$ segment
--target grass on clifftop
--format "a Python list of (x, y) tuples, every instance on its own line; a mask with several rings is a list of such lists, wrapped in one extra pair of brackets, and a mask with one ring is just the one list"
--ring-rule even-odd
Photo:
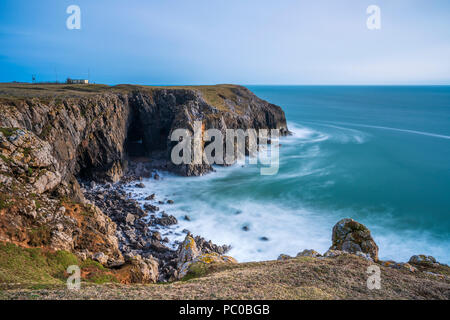
[(39, 248), (22, 248), (10, 243), (2, 243), (0, 246), (0, 283), (28, 283), (51, 284), (61, 284), (65, 278), (64, 273), (68, 266), (73, 265), (78, 265), (78, 260), (73, 254), (63, 251), (53, 252), (46, 252)]
[(412, 273), (406, 270), (401, 270), (380, 266), (381, 272), (381, 290), (370, 290), (367, 286), (367, 268), (374, 263), (352, 255), (345, 255), (334, 258), (327, 258), (323, 259), (304, 257), (285, 260), (210, 266), (206, 269), (197, 270), (190, 280), (163, 284), (137, 285), (130, 285), (112, 284), (102, 285), (82, 284), (80, 292), (70, 292), (64, 288), (28, 289), (9, 289), (0, 294), (0, 299), (142, 299), (162, 299), (166, 300), (181, 299), (287, 299), (295, 300), (300, 299), (443, 299), (448, 300), (450, 296), (450, 278), (442, 276), (437, 276), (421, 272)]
[[(207, 103), (222, 111), (229, 111), (229, 107), (225, 102), (226, 100), (231, 101), (238, 107), (245, 102), (243, 97), (238, 98), (235, 89), (240, 86), (230, 84), (189, 86), (154, 86), (132, 85), (123, 84), (121, 85), (111, 86), (100, 84), (42, 84), (20, 83), (0, 83), (0, 101), (8, 102), (12, 104), (19, 100), (35, 98), (39, 98), (44, 101), (72, 97), (85, 97), (105, 93), (120, 93), (124, 94), (129, 93), (135, 90), (141, 90), (150, 92), (154, 90), (194, 90), (200, 92)], [(240, 110), (235, 111), (240, 112)]]
[(64, 285), (69, 275), (65, 272), (70, 265), (78, 265), (82, 271), (82, 275), (88, 272), (90, 274), (89, 279), (83, 279), (94, 283), (117, 282), (109, 273), (108, 270), (96, 262), (89, 259), (82, 263), (74, 254), (64, 251), (50, 251), (39, 248), (22, 248), (10, 243), (0, 243), (0, 285), (18, 285), (30, 287), (52, 285)]

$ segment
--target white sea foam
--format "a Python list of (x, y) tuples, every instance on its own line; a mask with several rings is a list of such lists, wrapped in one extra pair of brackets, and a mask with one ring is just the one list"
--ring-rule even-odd
[(450, 136), (439, 134), (421, 131), (405, 129), (389, 127), (381, 126), (369, 125), (352, 123), (338, 122), (331, 122), (329, 123), (334, 123), (352, 126), (367, 128), (379, 129), (384, 130), (394, 131), (406, 133), (416, 134), (421, 135), (438, 138), (445, 139), (450, 139)]
[[(331, 244), (331, 231), (334, 224), (343, 217), (353, 217), (365, 224), (372, 230), (372, 234), (380, 249), (380, 259), (393, 259), (397, 261), (407, 261), (411, 255), (423, 253), (432, 255), (442, 262), (449, 263), (448, 246), (435, 240), (427, 234), (421, 234), (416, 231), (398, 231), (394, 233), (389, 229), (384, 228), (374, 221), (356, 218), (357, 214), (350, 212), (340, 212), (326, 213), (302, 207), (291, 208), (283, 203), (290, 203), (288, 198), (278, 203), (248, 200), (234, 201), (212, 197), (206, 202), (204, 197), (196, 199), (195, 195), (202, 192), (207, 192), (210, 187), (214, 188), (215, 180), (221, 179), (232, 173), (227, 167), (217, 172), (201, 177), (178, 177), (160, 171), (163, 180), (157, 181), (150, 179), (144, 179), (145, 189), (127, 188), (143, 204), (145, 195), (156, 192), (156, 201), (171, 199), (175, 200), (175, 205), (157, 204), (164, 211), (177, 217), (179, 224), (162, 231), (162, 235), (170, 238), (172, 247), (176, 247), (175, 241), (182, 241), (186, 235), (181, 230), (186, 229), (218, 244), (228, 244), (233, 247), (229, 253), (239, 261), (259, 261), (275, 259), (282, 253), (293, 255), (305, 249), (314, 249), (324, 254)], [(189, 215), (191, 221), (183, 220), (184, 215)], [(242, 226), (249, 226), (249, 231), (242, 230)], [(262, 241), (260, 237), (267, 237), (269, 241)], [(327, 185), (333, 185), (334, 181), (328, 181)], [(241, 167), (234, 170), (247, 170)]]
[[(398, 261), (407, 261), (411, 255), (423, 253), (433, 255), (440, 261), (446, 263), (450, 262), (449, 240), (436, 240), (430, 235), (416, 231), (393, 230), (383, 225), (383, 219), (376, 220), (367, 218), (359, 212), (316, 209), (295, 198), (295, 193), (291, 194), (289, 188), (304, 188), (303, 195), (313, 203), (317, 194), (308, 195), (311, 185), (325, 195), (336, 183), (334, 176), (330, 174), (335, 168), (322, 142), (329, 141), (337, 143), (366, 143), (371, 136), (364, 132), (334, 124), (314, 123), (309, 126), (290, 123), (289, 128), (295, 135), (281, 138), (280, 171), (277, 175), (269, 178), (260, 176), (258, 167), (253, 165), (222, 167), (215, 167), (216, 172), (200, 177), (180, 177), (163, 172), (159, 173), (163, 180), (144, 179), (145, 189), (128, 188), (143, 205), (146, 194), (156, 193), (156, 205), (168, 213), (177, 217), (179, 224), (163, 230), (161, 235), (169, 237), (172, 247), (176, 247), (175, 241), (182, 241), (185, 236), (182, 229), (187, 229), (196, 235), (200, 235), (218, 244), (229, 244), (233, 247), (229, 254), (233, 256), (239, 261), (258, 261), (275, 259), (282, 253), (293, 255), (305, 249), (314, 249), (322, 253), (326, 251), (331, 244), (331, 231), (334, 224), (341, 218), (352, 217), (368, 226), (380, 248), (380, 259), (392, 259)], [(252, 192), (252, 188), (264, 188), (271, 190), (273, 183), (285, 187), (280, 198), (266, 199)], [(157, 204), (158, 199), (165, 201), (168, 199), (175, 200), (175, 204)], [(183, 220), (184, 215), (189, 215), (191, 221)], [(303, 181), (314, 180), (306, 187)], [(248, 226), (250, 231), (243, 231), (242, 226)], [(260, 237), (267, 237), (269, 241), (262, 241)], [(383, 216), (373, 212), (371, 216)], [(315, 182), (314, 177), (323, 177)], [(317, 125), (324, 130), (316, 130)], [(384, 222), (388, 220), (384, 214)]]
[(341, 143), (353, 143), (362, 144), (366, 142), (369, 138), (369, 134), (362, 131), (344, 127), (330, 124), (321, 122), (303, 122), (306, 123), (312, 124), (315, 126), (319, 126), (327, 128), (328, 132), (323, 135), (327, 135), (328, 139)]
[(308, 127), (300, 125), (292, 122), (287, 125), (292, 135), (287, 137), (283, 138), (283, 144), (296, 143), (315, 143), (327, 140), (329, 137), (325, 134)]

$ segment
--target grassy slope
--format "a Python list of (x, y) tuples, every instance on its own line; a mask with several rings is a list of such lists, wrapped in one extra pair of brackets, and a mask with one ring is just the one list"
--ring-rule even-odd
[[(381, 280), (382, 288), (378, 290), (369, 290), (366, 285), (367, 277), (366, 270), (371, 263), (359, 257), (348, 255), (330, 259), (298, 258), (282, 261), (273, 261), (232, 265), (214, 265), (198, 271), (190, 280), (167, 284), (137, 285), (104, 284), (100, 285), (84, 282), (79, 292), (70, 292), (65, 289), (64, 282), (66, 276), (64, 272), (67, 265), (75, 262), (73, 256), (67, 253), (44, 253), (38, 249), (21, 249), (12, 245), (0, 246), (0, 282), (4, 282), (0, 289), (0, 299), (450, 299), (450, 279), (447, 275), (439, 277), (421, 272), (414, 273), (404, 270), (381, 267)], [(47, 286), (24, 285), (31, 280)], [(5, 277), (10, 283), (5, 285)]]
[(82, 262), (74, 255), (65, 251), (54, 251), (38, 248), (25, 248), (19, 247), (11, 243), (0, 243), (0, 287), (18, 286), (23, 287), (35, 287), (64, 285), (69, 275), (65, 272), (70, 265), (78, 265), (81, 269), (85, 281), (97, 283), (114, 282), (115, 278), (111, 275), (109, 271), (98, 263), (89, 259)]

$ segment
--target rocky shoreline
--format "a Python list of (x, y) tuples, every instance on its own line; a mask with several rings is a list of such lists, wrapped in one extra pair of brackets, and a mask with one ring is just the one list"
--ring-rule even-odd
[[(143, 177), (159, 180), (159, 175), (149, 160), (148, 164), (130, 162), (128, 172), (115, 184), (109, 183), (101, 184), (80, 181), (81, 189), (88, 203), (95, 205), (115, 223), (117, 227), (116, 233), (119, 243), (119, 248), (126, 260), (136, 256), (153, 259), (158, 263), (158, 282), (164, 282), (173, 281), (179, 278), (179, 271), (180, 251), (177, 247), (182, 243), (177, 241), (170, 245), (168, 237), (162, 238), (161, 234), (167, 227), (178, 224), (177, 218), (159, 209), (158, 205), (164, 204), (155, 193), (150, 193), (145, 197), (146, 203), (142, 206), (126, 191), (126, 187), (133, 186), (139, 188), (144, 186), (141, 181)], [(205, 254), (215, 253), (223, 256), (231, 247), (224, 245), (220, 246), (206, 240), (200, 236), (193, 236), (188, 230), (184, 230), (187, 236), (192, 236), (200, 253)], [(166, 203), (174, 203), (169, 198)]]
[[(58, 253), (71, 258), (67, 262), (85, 264), (84, 274), (95, 277), (99, 273), (122, 284), (168, 282), (200, 275), (211, 265), (234, 265), (238, 262), (226, 255), (229, 246), (218, 246), (200, 236), (193, 236), (187, 231), (182, 243), (169, 243), (162, 232), (177, 223), (177, 218), (161, 210), (159, 201), (170, 204), (171, 199), (161, 199), (153, 191), (148, 193), (142, 206), (127, 193), (127, 186), (142, 187), (142, 178), (160, 179), (158, 170), (166, 170), (185, 176), (197, 176), (210, 172), (213, 168), (208, 165), (188, 165), (174, 166), (167, 160), (171, 145), (170, 133), (177, 128), (193, 128), (194, 121), (203, 121), (205, 128), (232, 129), (279, 129), (282, 134), (288, 134), (285, 116), (281, 108), (260, 99), (243, 87), (230, 85), (199, 87), (154, 88), (139, 86), (70, 86), (18, 85), (0, 84), (0, 169), (0, 245), (7, 244), (4, 248), (6, 258), (12, 252), (30, 258), (27, 249), (40, 250), (43, 255), (49, 252), (53, 260)], [(414, 273), (429, 272), (442, 275), (441, 268), (448, 268), (431, 257), (420, 255), (412, 257), (408, 263), (378, 260), (378, 248), (366, 227), (350, 219), (339, 221), (333, 230), (332, 245), (324, 255), (309, 249), (299, 253), (299, 257), (318, 259), (337, 259), (341, 256), (351, 255), (383, 267)], [(282, 254), (280, 260), (289, 261), (294, 259)], [(13, 274), (14, 270), (7, 269), (3, 274)], [(65, 273), (63, 268), (55, 273), (59, 275)], [(6, 268), (10, 265), (7, 259)]]

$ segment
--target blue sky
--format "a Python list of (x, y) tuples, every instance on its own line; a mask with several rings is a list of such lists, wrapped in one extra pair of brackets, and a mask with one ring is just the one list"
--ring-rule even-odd
[[(102, 0), (58, 0), (52, 1), (2, 0), (0, 4), (0, 82), (13, 81), (30, 81), (33, 73), (39, 81), (55, 80), (57, 74), (59, 81), (67, 77), (86, 78), (89, 69), (92, 80), (98, 83), (183, 84), (204, 84), (227, 83), (250, 84), (450, 84), (450, 0), (317, 0), (313, 1), (291, 0), (131, 0), (124, 1)], [(81, 30), (67, 30), (66, 25), (66, 8), (73, 3), (81, 7)], [(381, 8), (381, 30), (368, 30), (366, 8), (373, 3)]]

